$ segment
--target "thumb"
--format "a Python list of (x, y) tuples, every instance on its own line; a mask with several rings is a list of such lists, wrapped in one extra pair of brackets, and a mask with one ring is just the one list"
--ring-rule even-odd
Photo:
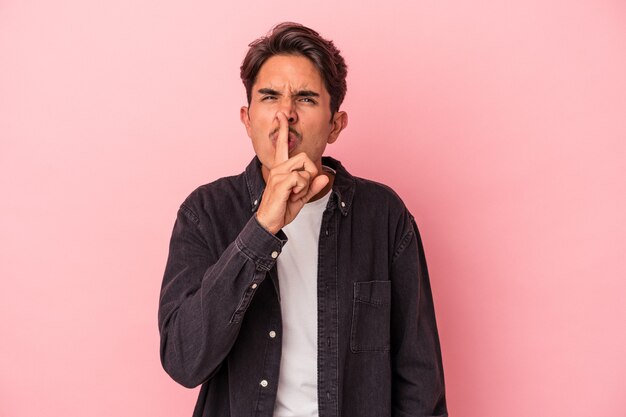
[(306, 196), (304, 196), (304, 200), (307, 202), (321, 191), (326, 187), (330, 180), (328, 176), (324, 175), (318, 175), (310, 184), (308, 192)]

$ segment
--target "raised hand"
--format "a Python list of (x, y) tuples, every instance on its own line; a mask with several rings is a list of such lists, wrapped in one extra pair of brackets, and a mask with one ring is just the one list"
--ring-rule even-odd
[(275, 153), (272, 167), (267, 178), (265, 190), (257, 214), (257, 220), (265, 229), (274, 234), (294, 219), (306, 203), (321, 191), (329, 182), (329, 178), (325, 175), (319, 175), (318, 169), (308, 156), (303, 152), (289, 158), (289, 123), (284, 113), (278, 111), (277, 116), (279, 124), (279, 129), (275, 146)]

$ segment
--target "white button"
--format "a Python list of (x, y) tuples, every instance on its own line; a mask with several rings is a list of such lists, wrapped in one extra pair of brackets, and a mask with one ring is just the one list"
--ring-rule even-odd
[(260, 383), (260, 384), (262, 387), (266, 387), (268, 386), (268, 382), (266, 380), (262, 380)]
[(275, 338), (276, 336), (276, 332), (272, 330), (272, 331), (269, 332), (270, 339), (271, 338)]
[(341, 204), (341, 206), (345, 208), (345, 202), (342, 201)]
[(251, 286), (252, 289), (256, 289), (257, 288), (257, 284), (255, 283), (254, 282)]
[(258, 200), (255, 200), (253, 204), (256, 206), (258, 204)]
[(271, 254), (271, 256), (274, 260), (275, 259), (278, 257), (279, 253), (277, 251), (273, 251)]

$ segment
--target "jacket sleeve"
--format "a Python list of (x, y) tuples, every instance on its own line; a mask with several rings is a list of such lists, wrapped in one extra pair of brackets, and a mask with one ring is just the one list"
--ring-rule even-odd
[(392, 308), (391, 315), (393, 417), (447, 417), (444, 381), (441, 353), (430, 284), (423, 248), (417, 227), (411, 215), (407, 213), (407, 229), (395, 252), (392, 265)]
[(158, 318), (160, 335), (160, 355), (162, 364), (167, 373), (177, 382), (189, 388), (199, 385), (212, 377), (219, 368), (231, 349), (237, 337), (243, 316), (257, 288), (274, 265), (277, 257), (286, 241), (286, 236), (280, 232), (276, 236), (268, 232), (256, 221), (256, 216), (252, 216), (234, 241), (226, 248), (218, 259), (211, 259), (209, 245), (193, 211), (184, 205), (179, 210), (172, 234), (160, 297)]

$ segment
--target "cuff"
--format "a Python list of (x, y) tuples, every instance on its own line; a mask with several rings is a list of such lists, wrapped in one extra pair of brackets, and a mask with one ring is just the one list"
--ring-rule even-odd
[(269, 271), (274, 265), (281, 252), (284, 245), (287, 241), (287, 237), (281, 229), (276, 235), (272, 234), (260, 225), (256, 218), (256, 215), (253, 215), (240, 233), (236, 240), (237, 245), (241, 251), (254, 261), (258, 270)]

